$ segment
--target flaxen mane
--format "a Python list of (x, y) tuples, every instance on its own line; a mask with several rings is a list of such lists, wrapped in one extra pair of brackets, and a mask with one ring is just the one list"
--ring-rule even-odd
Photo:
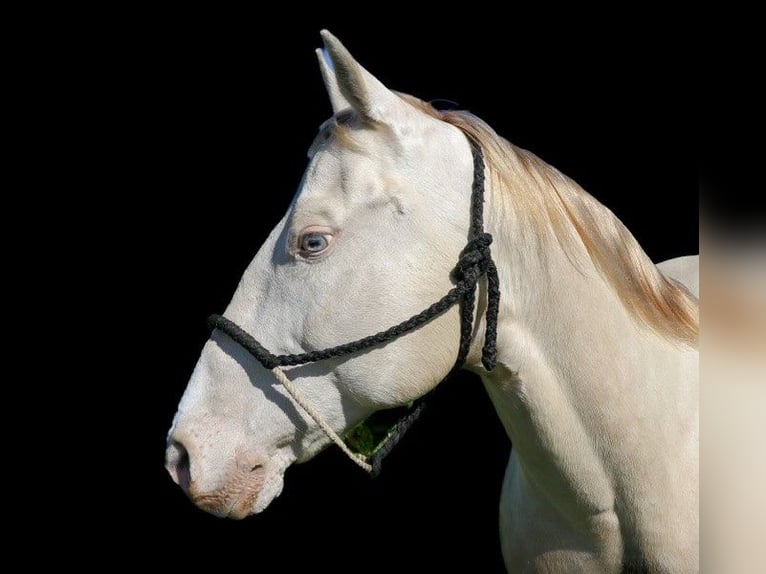
[(664, 276), (651, 261), (633, 236), (614, 214), (573, 181), (531, 153), (515, 146), (499, 136), (482, 120), (465, 111), (438, 111), (429, 104), (411, 96), (399, 94), (408, 102), (427, 114), (457, 127), (475, 139), (483, 148), (493, 188), (503, 190), (516, 209), (539, 229), (551, 228), (557, 240), (574, 263), (578, 257), (575, 242), (581, 242), (594, 265), (615, 291), (632, 316), (659, 333), (691, 345), (697, 345), (699, 326), (698, 301), (684, 289)]

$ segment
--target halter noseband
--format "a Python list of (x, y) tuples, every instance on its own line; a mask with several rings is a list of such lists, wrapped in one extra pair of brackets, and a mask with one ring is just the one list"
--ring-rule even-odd
[(327, 349), (297, 354), (274, 355), (249, 334), (232, 321), (220, 315), (211, 315), (208, 320), (209, 328), (221, 330), (251, 354), (257, 361), (270, 370), (291, 396), (338, 446), (359, 466), (374, 476), (378, 474), (383, 459), (403, 435), (422, 410), (422, 398), (417, 401), (417, 407), (408, 415), (397, 423), (385, 438), (385, 442), (369, 457), (352, 452), (341, 438), (303, 397), (297, 388), (280, 367), (299, 365), (347, 355), (389, 342), (421, 327), (460, 302), (460, 342), (456, 362), (442, 382), (463, 366), (472, 343), (475, 296), (479, 280), (485, 274), (487, 278), (487, 297), (485, 338), (482, 353), (482, 364), (489, 372), (496, 366), (496, 333), (500, 294), (498, 273), (490, 251), (492, 236), (484, 231), (483, 218), (484, 188), (484, 160), (480, 147), (472, 138), (468, 137), (472, 153), (474, 170), (473, 175), (469, 239), (452, 273), (455, 285), (444, 297), (424, 310), (399, 324), (373, 335)]

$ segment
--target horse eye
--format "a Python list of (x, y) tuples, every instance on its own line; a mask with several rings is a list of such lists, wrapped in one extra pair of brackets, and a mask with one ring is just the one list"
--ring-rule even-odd
[(301, 251), (308, 254), (317, 254), (323, 252), (329, 245), (328, 236), (318, 233), (313, 232), (305, 234), (301, 239), (300, 246)]

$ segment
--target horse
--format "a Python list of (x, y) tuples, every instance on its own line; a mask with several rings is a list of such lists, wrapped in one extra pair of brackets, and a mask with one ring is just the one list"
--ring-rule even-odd
[[(470, 237), (478, 167), (485, 173), (482, 211), (500, 288), (495, 319), (486, 312), (492, 303), (489, 275), (477, 280), (476, 308), (469, 307), (467, 347), (462, 367), (478, 374), (513, 445), (502, 486), (498, 519), (502, 552), (508, 572), (691, 572), (699, 570), (699, 458), (697, 257), (688, 257), (655, 266), (620, 220), (572, 180), (531, 153), (509, 143), (478, 117), (461, 110), (440, 111), (413, 96), (390, 90), (364, 68), (332, 34), (322, 30), (323, 46), (316, 54), (333, 111), (308, 151), (308, 165), (293, 201), (245, 271), (224, 315), (239, 331), (214, 327), (191, 376), (167, 436), (166, 469), (195, 505), (215, 515), (237, 519), (261, 512), (282, 492), (286, 468), (307, 461), (375, 412), (412, 403), (432, 391), (451, 369), (461, 346), (462, 305), (453, 305), (408, 333), (347, 354), (269, 372), (268, 356), (312, 353), (376, 333), (419, 312), (455, 287), (454, 267)], [(492, 335), (496, 359), (487, 366), (481, 344)]]

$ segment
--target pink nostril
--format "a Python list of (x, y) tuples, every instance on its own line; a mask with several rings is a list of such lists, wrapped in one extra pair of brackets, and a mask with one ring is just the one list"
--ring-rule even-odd
[(191, 480), (190, 471), (190, 462), (187, 450), (180, 442), (171, 439), (166, 450), (166, 460), (165, 467), (175, 483), (179, 485), (184, 492), (188, 494)]

